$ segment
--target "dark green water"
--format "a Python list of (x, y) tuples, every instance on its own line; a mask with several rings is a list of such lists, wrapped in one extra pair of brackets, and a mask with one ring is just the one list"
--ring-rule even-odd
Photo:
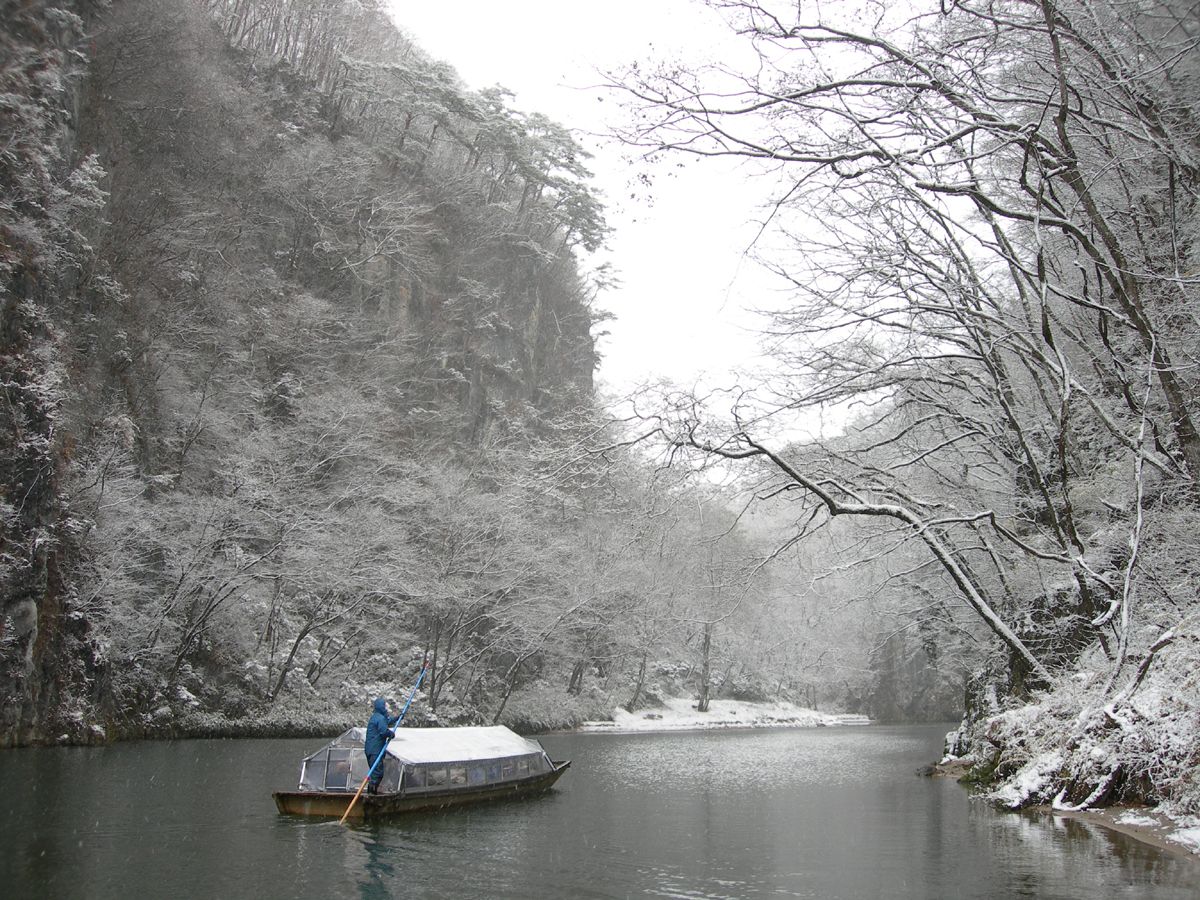
[(1200, 864), (1080, 823), (992, 811), (950, 781), (917, 777), (912, 770), (936, 757), (945, 727), (866, 727), (651, 735), (551, 735), (542, 739), (552, 756), (574, 761), (554, 792), (540, 799), (398, 819), (386, 824), (352, 827), (279, 817), (269, 795), (273, 789), (294, 787), (299, 757), (322, 743), (314, 740), (192, 741), (0, 752), (0, 896), (64, 898), (599, 898), (632, 897), (723, 898), (790, 897), (862, 900), (869, 898), (1195, 898), (1200, 895)]

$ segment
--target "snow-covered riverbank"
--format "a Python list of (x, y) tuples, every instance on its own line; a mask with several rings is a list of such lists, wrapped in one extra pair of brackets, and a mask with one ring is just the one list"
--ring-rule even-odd
[(611, 720), (583, 722), (578, 731), (626, 732), (778, 727), (825, 727), (870, 724), (867, 717), (858, 715), (823, 713), (784, 702), (768, 703), (755, 703), (730, 700), (711, 700), (709, 711), (701, 713), (695, 709), (695, 701), (689, 697), (665, 700), (665, 706), (631, 713), (619, 708), (613, 711)]

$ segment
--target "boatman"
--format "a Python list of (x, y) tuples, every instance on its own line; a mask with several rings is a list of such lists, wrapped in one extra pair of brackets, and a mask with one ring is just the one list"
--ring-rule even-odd
[[(368, 770), (373, 765), (388, 743), (394, 736), (393, 726), (398, 722), (400, 715), (389, 717), (387, 713), (387, 703), (382, 697), (374, 700), (374, 710), (367, 725), (364, 743), (364, 750), (367, 760)], [(376, 794), (384, 773), (384, 763), (381, 761), (371, 774), (368, 789), (369, 794)]]

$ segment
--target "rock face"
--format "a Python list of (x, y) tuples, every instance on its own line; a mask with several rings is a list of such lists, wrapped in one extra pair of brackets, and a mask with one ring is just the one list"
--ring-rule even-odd
[[(414, 48), (375, 10), (371, 29), (334, 28), (325, 43), (373, 65), (333, 77), (296, 47), (282, 55), (253, 44), (237, 19), (254, 6), (120, 0), (107, 9), (36, 2), (5, 6), (0, 91), (20, 99), (11, 121), (20, 155), (6, 154), (0, 176), (0, 366), (6, 402), (0, 406), (0, 589), (0, 744), (100, 739), (152, 728), (150, 713), (202, 668), (218, 702), (242, 703), (243, 663), (277, 634), (217, 625), (228, 611), (273, 603), (248, 582), (253, 560), (288, 551), (285, 536), (312, 519), (308, 500), (344, 477), (365, 497), (386, 494), (398, 468), (480, 451), (498, 438), (518, 446), (541, 422), (590, 397), (595, 356), (590, 300), (571, 247), (600, 240), (604, 225), (565, 132), (544, 121), (531, 131), (495, 97), (472, 94), (451, 71)], [(386, 85), (362, 86), (401, 50), (407, 68)], [(283, 496), (281, 474), (303, 472), (310, 483)], [(349, 463), (373, 454), (375, 475), (364, 477)], [(334, 434), (343, 436), (341, 451), (321, 447)], [(279, 34), (312, 23), (278, 22)]]

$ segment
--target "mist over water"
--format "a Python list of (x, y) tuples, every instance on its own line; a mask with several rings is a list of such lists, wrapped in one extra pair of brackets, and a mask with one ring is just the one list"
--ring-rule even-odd
[(517, 897), (562, 898), (657, 897), (720, 898), (773, 897), (833, 898), (1194, 897), (1200, 885), (1200, 865), (1079, 822), (993, 811), (951, 781), (916, 777), (913, 769), (936, 756), (945, 727), (917, 726), (625, 735), (551, 735), (541, 739), (553, 757), (574, 760), (556, 790), (541, 799), (399, 818), (379, 824), (352, 827), (276, 815), (270, 791), (294, 786), (299, 758), (320, 740), (196, 741), (9, 752), (0, 757), (0, 785), (8, 802), (0, 820), (0, 874), (8, 896), (113, 898), (126, 896), (387, 898)]

